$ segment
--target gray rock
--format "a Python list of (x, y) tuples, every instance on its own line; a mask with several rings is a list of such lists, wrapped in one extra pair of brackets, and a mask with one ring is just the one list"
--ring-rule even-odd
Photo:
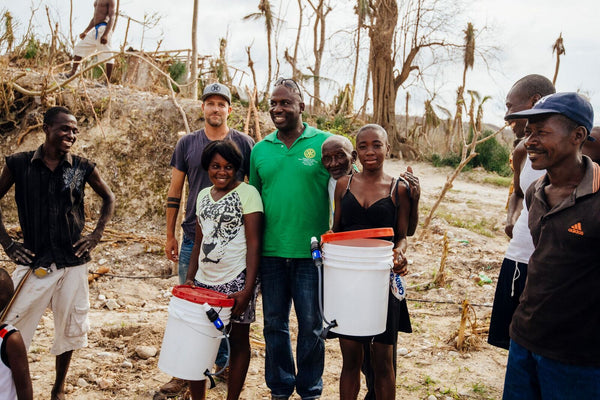
[(113, 381), (109, 379), (104, 378), (100, 378), (96, 380), (96, 383), (101, 390), (103, 390), (107, 389), (113, 385)]
[(156, 356), (157, 352), (156, 348), (152, 346), (138, 346), (135, 348), (135, 352), (140, 358), (145, 360), (151, 357), (152, 357)]
[(397, 349), (397, 355), (402, 356), (406, 356), (409, 352), (410, 351), (406, 348), (402, 347)]
[(82, 388), (89, 386), (89, 384), (85, 379), (81, 378), (80, 377), (77, 381), (77, 386), (81, 387)]
[(106, 307), (111, 311), (120, 307), (119, 303), (116, 300), (112, 299), (108, 299), (106, 303)]

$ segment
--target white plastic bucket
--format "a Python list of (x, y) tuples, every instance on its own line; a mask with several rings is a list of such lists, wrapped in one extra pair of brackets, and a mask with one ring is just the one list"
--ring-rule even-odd
[(171, 376), (183, 379), (196, 381), (206, 379), (205, 370), (211, 371), (216, 359), (219, 346), (223, 335), (208, 318), (202, 304), (207, 303), (217, 311), (224, 325), (228, 324), (234, 300), (228, 299), (226, 295), (205, 289), (195, 288), (187, 286), (176, 286), (173, 290), (174, 295), (171, 299), (169, 306), (169, 315), (163, 339), (158, 365), (161, 370)]
[(341, 334), (355, 336), (367, 336), (376, 335), (384, 332), (386, 328), (387, 310), (390, 282), (390, 270), (393, 266), (393, 243), (385, 240), (375, 239), (351, 239), (323, 243), (323, 261), (324, 265), (323, 280), (323, 298), (324, 316), (328, 321), (336, 320), (337, 326), (330, 331)]

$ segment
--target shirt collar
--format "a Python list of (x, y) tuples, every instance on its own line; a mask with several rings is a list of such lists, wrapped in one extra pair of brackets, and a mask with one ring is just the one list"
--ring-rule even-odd
[[(315, 128), (310, 126), (305, 122), (303, 122), (304, 129), (301, 135), (295, 140), (312, 137), (316, 135), (316, 130)], [(278, 139), (277, 134), (278, 130), (275, 130), (275, 131), (268, 135), (262, 140), (265, 140), (274, 143), (283, 143)]]
[[(575, 204), (576, 200), (582, 197), (596, 193), (600, 190), (600, 166), (594, 162), (587, 156), (583, 155), (582, 158), (585, 168), (584, 176), (571, 195), (558, 205), (553, 208), (550, 213), (555, 213), (561, 210), (569, 207)], [(547, 173), (535, 182), (535, 196), (539, 199), (545, 202), (544, 187), (549, 184), (549, 179)]]
[[(35, 151), (31, 159), (32, 163), (37, 160), (38, 160), (43, 163), (43, 153), (44, 155), (43, 149), (43, 145), (42, 143)], [(60, 163), (65, 162), (69, 164), (69, 166), (72, 166), (72, 157), (71, 153), (66, 153), (66, 154), (62, 159)]]

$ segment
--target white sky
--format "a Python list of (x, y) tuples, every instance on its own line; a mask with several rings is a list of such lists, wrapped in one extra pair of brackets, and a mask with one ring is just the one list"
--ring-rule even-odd
[[(455, 35), (461, 37), (467, 21), (472, 21), (477, 29), (487, 24), (491, 29), (478, 38), (477, 46), (497, 46), (500, 50), (488, 67), (480, 59), (476, 59), (474, 69), (467, 74), (467, 88), (492, 97), (486, 104), (484, 120), (501, 125), (504, 112), (504, 98), (512, 83), (526, 74), (539, 73), (552, 79), (556, 62), (551, 46), (562, 31), (566, 53), (562, 58), (556, 86), (558, 91), (580, 91), (590, 97), (595, 110), (600, 110), (600, 34), (595, 17), (600, 13), (600, 3), (596, 0), (575, 0), (568, 2), (561, 0), (478, 0), (470, 3), (456, 23)], [(243, 16), (257, 11), (258, 0), (200, 0), (199, 27), (199, 54), (218, 55), (218, 38), (228, 37), (228, 63), (247, 72), (241, 84), (251, 85), (245, 47), (252, 44), (252, 55), (260, 85), (264, 85), (267, 68), (267, 47), (263, 21), (242, 21)], [(121, 0), (120, 11), (125, 14), (139, 20), (155, 12), (161, 16), (159, 26), (145, 33), (144, 46), (146, 50), (155, 50), (157, 41), (163, 39), (161, 49), (179, 49), (191, 47), (192, 0)], [(330, 101), (336, 91), (351, 80), (351, 72), (353, 67), (351, 26), (355, 24), (352, 0), (330, 0), (334, 8), (328, 18), (326, 57), (321, 75), (328, 79), (324, 84), (325, 100)], [(460, 61), (454, 64), (445, 64), (442, 68), (429, 70), (426, 80), (427, 87), (438, 92), (435, 102), (453, 110), (456, 90), (462, 79), (462, 66)], [(280, 76), (289, 76), (291, 71), (282, 56), (285, 47), (291, 47), (295, 38), (297, 22), (297, 3), (293, 0), (271, 0), (275, 10), (284, 21), (281, 26), (279, 51), (281, 62)], [(53, 20), (58, 18), (63, 32), (68, 32), (69, 0), (35, 0), (36, 5), (41, 4), (34, 21), (36, 33), (43, 37), (48, 31), (44, 5), (49, 6)], [(92, 15), (93, 1), (75, 0), (74, 5), (74, 35), (78, 35), (85, 27)], [(30, 15), (31, 2), (0, 0), (0, 8), (10, 11), (24, 30)], [(304, 60), (303, 69), (312, 63), (312, 27), (303, 26), (300, 59)], [(411, 94), (410, 112), (413, 116), (422, 114), (422, 104), (428, 95), (420, 84), (407, 88)], [(361, 106), (367, 62), (366, 46), (360, 64), (358, 92), (354, 105)], [(142, 32), (141, 27), (131, 24), (127, 46), (140, 47)], [(121, 44), (125, 34), (126, 20), (120, 17), (113, 41), (115, 47)], [(405, 88), (398, 91), (397, 113), (404, 114)], [(311, 14), (308, 6), (304, 13), (305, 17)], [(312, 83), (307, 83), (307, 89), (312, 91)]]

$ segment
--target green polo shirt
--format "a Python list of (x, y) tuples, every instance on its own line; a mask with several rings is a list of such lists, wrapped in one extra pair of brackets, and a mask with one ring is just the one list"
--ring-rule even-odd
[(289, 149), (277, 137), (277, 131), (268, 135), (260, 142), (256, 144), (251, 152), (249, 182), (259, 190), (263, 201), (265, 220), (263, 243), (263, 256), (291, 258), (310, 258), (310, 240), (312, 236), (318, 237), (328, 230), (329, 217), (328, 186), (329, 175), (321, 162), (321, 145), (331, 134), (309, 126), (304, 122), (305, 130)]

